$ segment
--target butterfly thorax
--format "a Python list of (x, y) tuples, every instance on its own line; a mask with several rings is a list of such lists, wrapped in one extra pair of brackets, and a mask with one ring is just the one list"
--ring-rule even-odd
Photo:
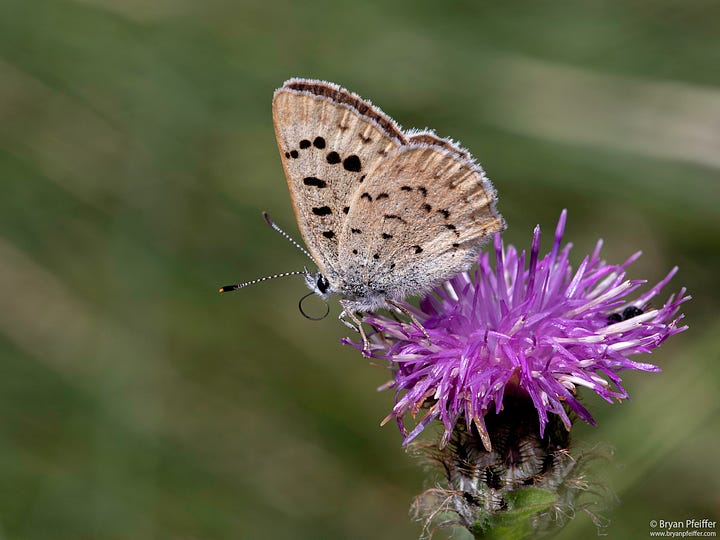
[(337, 281), (330, 279), (331, 286), (343, 301), (344, 307), (357, 311), (372, 311), (383, 308), (387, 308), (392, 302), (396, 302), (423, 292), (427, 284), (424, 279), (420, 281), (406, 274), (400, 279), (381, 264), (374, 262), (343, 270), (342, 276)]
[(388, 307), (388, 295), (386, 291), (382, 290), (374, 290), (368, 287), (362, 287), (352, 288), (344, 287), (336, 292), (341, 296), (343, 307), (354, 312), (366, 312)]
[(328, 300), (333, 295), (338, 295), (342, 301), (344, 307), (349, 308), (354, 312), (374, 310), (387, 307), (387, 299), (398, 300), (403, 298), (404, 294), (393, 291), (387, 291), (384, 283), (376, 283), (362, 279), (353, 280), (341, 279), (332, 273), (327, 277), (320, 271), (312, 272), (306, 270), (305, 279), (307, 287), (314, 293), (324, 300)]

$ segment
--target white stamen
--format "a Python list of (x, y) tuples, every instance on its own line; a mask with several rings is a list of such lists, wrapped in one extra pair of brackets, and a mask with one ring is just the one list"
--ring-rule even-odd
[(578, 343), (598, 343), (604, 341), (605, 337), (601, 335), (588, 335), (590, 336), (570, 337), (566, 338), (562, 337), (557, 337), (552, 340), (558, 343), (571, 343), (569, 344)]
[(587, 359), (585, 360), (581, 360), (576, 363), (578, 367), (582, 367), (583, 368), (588, 367), (598, 362), (597, 361), (596, 359)]
[(642, 323), (652, 319), (657, 315), (659, 310), (655, 309), (623, 321), (611, 324), (596, 331), (599, 334), (607, 334), (620, 333), (639, 327)]
[(516, 322), (510, 330), (509, 329), (508, 335), (511, 336), (513, 335), (523, 327), (526, 321), (526, 315), (522, 315)]
[(630, 340), (626, 341), (615, 343), (608, 346), (608, 350), (613, 351), (620, 351), (632, 348), (637, 346), (641, 344), (641, 340)]
[(573, 317), (590, 310), (590, 309), (615, 296), (619, 296), (621, 293), (630, 288), (638, 284), (635, 282), (626, 281), (621, 284), (607, 291), (590, 302), (568, 312), (566, 316)]
[(451, 282), (447, 281), (445, 284), (445, 288), (452, 299), (453, 301), (457, 302), (459, 299), (457, 294)]
[(609, 274), (601, 281), (595, 285), (593, 289), (587, 293), (587, 298), (593, 298), (600, 294), (618, 277), (618, 273), (614, 271)]
[(595, 388), (595, 384), (579, 377), (571, 375), (562, 375), (557, 379), (561, 382), (565, 382), (582, 386), (589, 388)]

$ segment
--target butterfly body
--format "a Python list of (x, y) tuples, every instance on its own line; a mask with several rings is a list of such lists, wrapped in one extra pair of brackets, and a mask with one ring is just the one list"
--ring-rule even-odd
[(354, 313), (388, 307), (410, 296), (424, 293), (471, 265), (483, 241), (506, 226), (495, 208), (496, 194), (481, 168), (466, 151), (450, 140), (437, 137), (432, 131), (403, 131), (395, 121), (369, 102), (332, 83), (292, 78), (274, 93), (273, 117), (277, 141), (300, 231), (319, 272), (306, 272), (307, 287), (325, 299), (334, 294), (339, 296), (346, 315), (357, 321)]

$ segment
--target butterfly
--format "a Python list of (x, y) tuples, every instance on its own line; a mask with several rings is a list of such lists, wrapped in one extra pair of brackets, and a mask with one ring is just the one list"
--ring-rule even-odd
[[(296, 78), (286, 81), (274, 94), (272, 109), (276, 138), (298, 225), (310, 256), (317, 265), (318, 271), (303, 271), (307, 286), (324, 300), (337, 294), (342, 308), (340, 319), (360, 332), (366, 351), (369, 344), (358, 314), (383, 308), (397, 308), (424, 329), (400, 302), (408, 297), (422, 294), (469, 267), (474, 261), (483, 241), (505, 228), (505, 222), (496, 209), (496, 192), (481, 167), (468, 152), (450, 139), (440, 138), (431, 130), (402, 130), (394, 120), (368, 101), (336, 84), (324, 81)], [(231, 290), (240, 286), (230, 286), (220, 290)]]

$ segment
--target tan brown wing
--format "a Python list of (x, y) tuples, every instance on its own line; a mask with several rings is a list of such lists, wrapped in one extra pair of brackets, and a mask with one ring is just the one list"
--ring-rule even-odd
[(456, 142), (450, 139), (437, 136), (433, 131), (427, 130), (412, 130), (407, 133), (408, 143), (420, 145), (424, 144), (433, 146), (437, 146), (456, 154), (461, 158), (472, 160), (472, 156)]
[(504, 228), (504, 221), (495, 209), (496, 193), (479, 166), (453, 149), (447, 149), (438, 144), (410, 144), (395, 151), (369, 171), (365, 181), (350, 204), (350, 212), (340, 238), (341, 273), (346, 276), (348, 290), (368, 290), (369, 294), (380, 293), (394, 300), (421, 293), (465, 269), (472, 263), (483, 240)]
[(406, 142), (405, 137), (394, 121), (370, 103), (332, 83), (301, 79), (291, 79), (275, 92), (273, 103), (273, 117), (277, 141), (299, 227), (304, 240), (320, 270), (332, 283), (337, 274), (338, 260), (338, 240), (350, 208), (350, 201), (370, 170), (390, 152)]

